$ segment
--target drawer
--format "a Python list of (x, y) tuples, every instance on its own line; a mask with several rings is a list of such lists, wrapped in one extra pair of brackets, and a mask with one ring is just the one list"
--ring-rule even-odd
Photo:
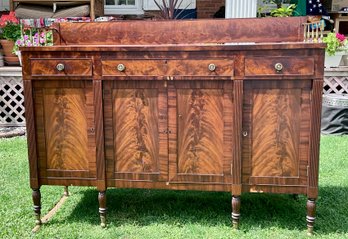
[(57, 59), (59, 58), (53, 59), (52, 58), (46, 59), (41, 58), (39, 59), (31, 59), (31, 75), (34, 76), (86, 76), (92, 76), (92, 63), (91, 59), (85, 59), (87, 58), (79, 59)]
[(269, 75), (267, 76), (282, 75), (314, 75), (314, 59), (310, 57), (245, 57), (245, 76), (264, 76)]
[(103, 76), (233, 76), (233, 60), (229, 59), (214, 59), (210, 60), (108, 60), (102, 61), (102, 68)]

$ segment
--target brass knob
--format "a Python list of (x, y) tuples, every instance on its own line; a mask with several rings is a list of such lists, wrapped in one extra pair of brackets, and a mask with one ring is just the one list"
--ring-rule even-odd
[(279, 72), (283, 70), (283, 65), (280, 63), (276, 63), (275, 66), (274, 65), (276, 71)]
[(117, 69), (120, 73), (121, 72), (125, 71), (126, 68), (124, 64), (121, 63), (117, 65)]
[(242, 134), (245, 138), (248, 134), (248, 132), (247, 131), (243, 131)]
[(209, 71), (214, 72), (216, 69), (216, 65), (212, 63), (208, 65), (208, 67)]
[(56, 69), (59, 71), (63, 71), (65, 69), (65, 65), (62, 63), (60, 63), (56, 65)]

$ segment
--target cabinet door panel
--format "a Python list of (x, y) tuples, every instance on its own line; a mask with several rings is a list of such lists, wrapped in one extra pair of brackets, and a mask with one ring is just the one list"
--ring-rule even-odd
[(223, 157), (223, 89), (177, 89), (178, 99), (177, 98), (178, 119), (178, 174), (223, 174), (223, 167), (222, 163)]
[(47, 169), (74, 170), (84, 170), (88, 169), (88, 160), (87, 156), (88, 152), (87, 145), (88, 147), (86, 112), (85, 108), (86, 104), (83, 90), (79, 89), (44, 89), (43, 92), (44, 105), (45, 113), (44, 112), (46, 134), (47, 150)]
[(232, 154), (232, 82), (197, 82), (176, 82), (173, 86), (169, 86), (169, 101), (170, 159), (170, 179), (171, 183), (179, 182), (201, 182), (230, 183)]
[(93, 95), (92, 82), (74, 81), (76, 82), (41, 82), (39, 81), (34, 83), (34, 97), (37, 129), (40, 177), (45, 178), (54, 177), (77, 178), (96, 178), (96, 173), (95, 141), (94, 126)]
[(148, 180), (153, 181), (162, 180), (166, 180), (168, 156), (167, 147), (166, 94), (163, 83), (135, 82), (106, 82), (111, 86), (109, 91), (105, 91), (105, 104), (106, 110), (105, 115), (106, 119), (105, 126), (107, 136), (107, 160), (112, 162), (109, 168), (113, 173), (113, 178), (117, 179), (136, 180)]
[(308, 81), (285, 81), (279, 82), (273, 81), (263, 82), (251, 81), (245, 83), (245, 87), (243, 113), (243, 128), (244, 132), (243, 145), (243, 183), (251, 184), (280, 185), (286, 184), (297, 185), (306, 185), (306, 179), (308, 159), (310, 108), (310, 91), (311, 83), (309, 79)]

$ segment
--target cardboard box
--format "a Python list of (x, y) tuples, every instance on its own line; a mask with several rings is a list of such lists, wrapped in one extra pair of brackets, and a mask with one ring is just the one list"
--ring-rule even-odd
[(335, 12), (336, 11), (340, 11), (342, 8), (347, 7), (348, 7), (348, 0), (332, 0), (331, 11)]

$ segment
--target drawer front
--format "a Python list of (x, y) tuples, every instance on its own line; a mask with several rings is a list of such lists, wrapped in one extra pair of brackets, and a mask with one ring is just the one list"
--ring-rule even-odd
[(102, 66), (103, 76), (233, 76), (233, 60), (217, 59), (210, 60), (108, 60), (102, 61)]
[(269, 76), (282, 75), (286, 76), (287, 75), (314, 75), (314, 59), (310, 57), (293, 58), (289, 57), (245, 57), (245, 76), (264, 76), (268, 75)]
[(31, 75), (34, 76), (88, 76), (92, 76), (92, 64), (91, 59), (44, 59), (31, 59)]

